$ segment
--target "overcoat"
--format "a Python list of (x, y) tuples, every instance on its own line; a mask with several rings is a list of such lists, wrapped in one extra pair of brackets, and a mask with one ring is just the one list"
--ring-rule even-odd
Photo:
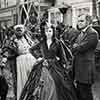
[(94, 82), (95, 70), (95, 52), (94, 54), (98, 41), (98, 34), (92, 27), (88, 27), (84, 32), (83, 36), (79, 39), (79, 34), (76, 40), (76, 43), (79, 45), (75, 48), (73, 48), (73, 51), (72, 49), (74, 55), (76, 56), (74, 56), (73, 65), (74, 77), (76, 81), (78, 81), (82, 83), (87, 83), (92, 84)]

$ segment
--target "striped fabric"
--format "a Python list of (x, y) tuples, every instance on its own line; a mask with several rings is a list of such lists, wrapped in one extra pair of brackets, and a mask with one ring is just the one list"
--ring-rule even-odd
[(17, 57), (17, 100), (19, 100), (20, 95), (23, 87), (24, 87), (26, 80), (27, 82), (28, 76), (31, 70), (33, 65), (36, 61), (36, 59), (29, 53), (25, 54), (24, 54)]

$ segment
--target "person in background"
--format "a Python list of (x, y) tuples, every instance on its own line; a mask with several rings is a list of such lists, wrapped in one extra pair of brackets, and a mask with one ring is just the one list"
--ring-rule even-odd
[(59, 39), (60, 39), (60, 38), (63, 34), (64, 33), (65, 25), (63, 23), (57, 22), (56, 31), (56, 38)]
[(28, 78), (28, 76), (33, 66), (36, 61), (36, 58), (33, 56), (32, 55), (30, 52), (29, 48), (30, 50), (31, 46), (35, 45), (34, 44), (33, 40), (32, 42), (31, 40), (25, 33), (25, 29), (24, 25), (16, 25), (14, 28), (16, 32), (16, 36), (17, 38), (13, 41), (15, 41), (18, 52), (18, 55), (16, 59), (17, 69), (17, 100), (19, 100), (19, 98), (21, 94), (23, 88)]
[(6, 29), (5, 32), (5, 37), (3, 41), (2, 47), (1, 48), (2, 52), (0, 53), (2, 57), (1, 63), (3, 64), (2, 67), (3, 65), (2, 73), (3, 71), (3, 76), (4, 76), (7, 82), (8, 86), (8, 91), (7, 96), (8, 98), (12, 98), (12, 99), (16, 98), (16, 92), (14, 95), (14, 91), (15, 93), (16, 91), (15, 87), (14, 89), (15, 85), (14, 83), (16, 82), (15, 74), (16, 76), (15, 72), (16, 66), (15, 62), (16, 56), (16, 50), (14, 46), (14, 42), (11, 40), (14, 33), (12, 28), (10, 27)]
[(95, 18), (92, 20), (92, 27), (98, 32), (99, 36), (99, 41), (97, 47), (95, 51), (95, 56), (96, 70), (98, 72), (100, 72), (100, 66), (99, 68), (100, 64), (100, 22), (98, 18), (99, 17)]
[(65, 42), (68, 41), (69, 41), (70, 47), (72, 46), (75, 41), (75, 38), (76, 40), (78, 33), (79, 35), (79, 30), (76, 29), (71, 26), (68, 26), (70, 27), (66, 30), (64, 32), (63, 38)]
[(100, 39), (100, 23), (98, 18), (94, 18), (92, 21), (92, 27), (98, 32), (99, 36)]
[(8, 88), (8, 83), (4, 75), (4, 67), (7, 65), (5, 63), (7, 62), (7, 58), (2, 55), (1, 56), (2, 49), (0, 47), (0, 100), (6, 100), (7, 94), (8, 94), (8, 90), (9, 86)]
[(11, 98), (16, 98), (16, 87), (15, 89), (16, 85), (16, 62), (17, 50), (16, 52), (17, 48), (16, 50), (14, 42), (12, 39), (14, 34), (13, 27), (12, 25), (10, 28), (9, 26), (6, 30), (6, 38), (2, 47), (3, 52), (3, 56), (4, 54), (6, 58), (7, 56), (7, 63), (5, 68), (3, 69), (7, 70), (5, 72), (5, 76), (7, 80), (9, 88), (8, 91), (8, 96)]
[(91, 22), (91, 17), (89, 15), (83, 14), (78, 16), (78, 22), (77, 24), (79, 31), (80, 29), (80, 33), (77, 37), (74, 44), (73, 43), (73, 47), (72, 51), (74, 56), (73, 64), (74, 78), (76, 84), (76, 88), (77, 94), (79, 100), (93, 100), (92, 92), (91, 88), (94, 82), (95, 70), (95, 52), (94, 54), (98, 41), (98, 33), (90, 26)]

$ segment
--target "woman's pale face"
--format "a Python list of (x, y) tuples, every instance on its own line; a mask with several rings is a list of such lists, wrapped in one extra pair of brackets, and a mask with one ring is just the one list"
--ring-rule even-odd
[(47, 38), (47, 39), (51, 39), (53, 35), (53, 29), (51, 28), (46, 28), (45, 30), (45, 34)]

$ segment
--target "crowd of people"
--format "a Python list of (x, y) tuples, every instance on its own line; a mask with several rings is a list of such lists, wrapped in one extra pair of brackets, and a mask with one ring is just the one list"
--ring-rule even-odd
[(91, 18), (92, 17), (86, 14), (83, 14), (78, 16), (77, 28), (76, 29), (71, 26), (68, 26), (58, 22), (56, 27), (46, 21), (47, 20), (43, 21), (38, 25), (36, 22), (27, 24), (31, 26), (31, 28), (27, 26), (23, 25), (18, 25), (12, 26), (2, 31), (3, 34), (0, 36), (1, 40), (0, 51), (0, 92), (1, 100), (6, 100), (6, 98), (10, 90), (11, 95), (13, 96), (15, 100), (93, 100), (93, 97), (91, 88), (95, 81), (95, 50), (96, 50), (99, 38), (99, 24), (97, 25), (98, 21), (93, 20), (92, 22)]

